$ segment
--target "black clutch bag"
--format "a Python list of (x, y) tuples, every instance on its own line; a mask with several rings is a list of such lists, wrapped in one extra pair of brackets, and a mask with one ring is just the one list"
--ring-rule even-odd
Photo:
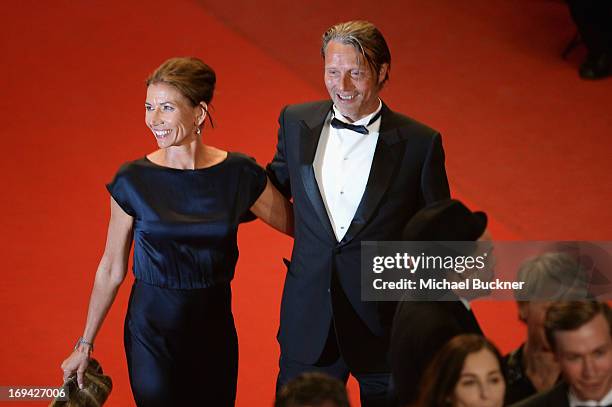
[(52, 401), (49, 407), (97, 407), (102, 406), (107, 399), (112, 389), (112, 381), (110, 377), (104, 374), (102, 369), (98, 361), (93, 358), (89, 360), (89, 364), (84, 375), (84, 388), (79, 390), (76, 374), (74, 374), (63, 384), (64, 393), (69, 397), (59, 397)]

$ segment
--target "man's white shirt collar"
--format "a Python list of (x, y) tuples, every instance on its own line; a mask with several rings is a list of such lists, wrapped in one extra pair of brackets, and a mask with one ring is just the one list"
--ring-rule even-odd
[(586, 406), (593, 406), (591, 407), (611, 405), (612, 403), (612, 389), (610, 389), (606, 396), (599, 401), (591, 400), (583, 401), (578, 398), (571, 389), (571, 385), (568, 394), (569, 407)]

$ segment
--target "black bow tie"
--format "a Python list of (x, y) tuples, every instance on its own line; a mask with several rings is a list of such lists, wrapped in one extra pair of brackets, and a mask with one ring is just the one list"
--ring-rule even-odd
[(361, 134), (365, 135), (369, 134), (367, 127), (373, 123), (381, 117), (382, 109), (366, 124), (368, 125), (356, 125), (344, 122), (334, 117), (331, 122), (331, 126), (336, 129), (346, 129), (354, 131)]

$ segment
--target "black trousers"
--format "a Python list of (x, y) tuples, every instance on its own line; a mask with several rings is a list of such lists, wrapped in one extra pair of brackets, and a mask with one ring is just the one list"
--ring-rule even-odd
[(285, 356), (281, 355), (279, 362), (280, 371), (277, 379), (276, 388), (277, 393), (286, 384), (303, 373), (312, 372), (324, 373), (341, 381), (346, 384), (351, 373), (353, 375), (359, 384), (361, 406), (366, 407), (393, 407), (397, 405), (393, 394), (390, 373), (358, 373), (352, 372), (342, 357), (338, 356), (333, 362), (326, 364), (318, 362), (312, 365), (303, 363), (290, 359)]
[[(353, 309), (340, 284), (336, 274), (332, 273), (331, 289), (332, 301), (335, 316), (341, 316), (341, 321), (331, 323), (325, 346), (318, 360), (313, 364), (308, 364), (293, 360), (282, 354), (279, 361), (279, 373), (276, 386), (277, 392), (288, 382), (303, 373), (312, 372), (324, 373), (341, 381), (346, 384), (351, 373), (359, 383), (361, 405), (365, 407), (391, 407), (397, 405), (392, 385), (390, 369), (387, 359), (389, 338), (383, 338), (374, 336), (357, 315)], [(342, 333), (342, 337), (338, 338), (336, 334), (337, 329)]]

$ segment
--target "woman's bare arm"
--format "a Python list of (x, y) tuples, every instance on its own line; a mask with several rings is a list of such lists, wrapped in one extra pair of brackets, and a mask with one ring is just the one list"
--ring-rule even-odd
[[(82, 337), (87, 342), (92, 344), (116, 296), (118, 289), (125, 278), (133, 233), (133, 218), (124, 212), (111, 196), (111, 216), (109, 224), (105, 249), (97, 270), (88, 310), (86, 325)], [(89, 345), (81, 343), (61, 365), (65, 380), (76, 371), (79, 387), (83, 387), (83, 374), (87, 366), (89, 355), (92, 349)]]

